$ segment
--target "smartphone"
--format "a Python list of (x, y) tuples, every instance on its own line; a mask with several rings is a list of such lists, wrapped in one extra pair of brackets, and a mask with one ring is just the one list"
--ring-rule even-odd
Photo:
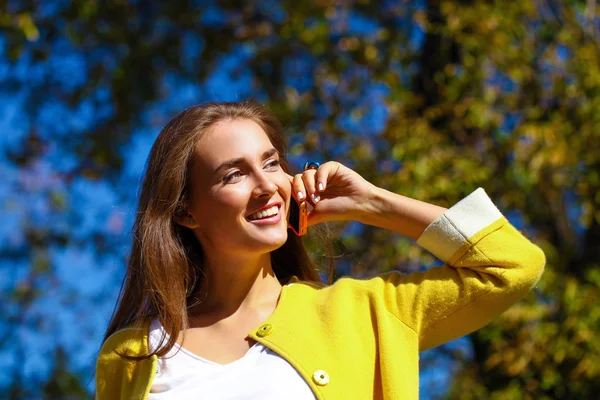
[(290, 210), (289, 214), (288, 227), (291, 228), (296, 235), (299, 236), (306, 234), (307, 230), (307, 214), (308, 216), (307, 202), (306, 201), (299, 203), (296, 200), (293, 196), (291, 196), (290, 203)]

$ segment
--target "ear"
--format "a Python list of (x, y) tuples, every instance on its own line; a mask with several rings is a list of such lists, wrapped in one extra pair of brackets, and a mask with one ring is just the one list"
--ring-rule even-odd
[(193, 229), (198, 227), (198, 225), (193, 217), (190, 213), (187, 213), (187, 214), (174, 217), (174, 221), (178, 224), (182, 226), (186, 227), (190, 229)]

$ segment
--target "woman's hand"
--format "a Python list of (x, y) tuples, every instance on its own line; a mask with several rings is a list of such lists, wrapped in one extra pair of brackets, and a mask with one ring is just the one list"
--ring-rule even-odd
[(310, 169), (294, 176), (289, 176), (292, 184), (292, 194), (298, 202), (307, 201), (314, 207), (308, 216), (308, 226), (325, 222), (339, 220), (360, 220), (361, 214), (365, 212), (365, 208), (372, 196), (376, 187), (363, 178), (359, 174), (339, 163), (333, 161), (322, 164), (318, 170)]

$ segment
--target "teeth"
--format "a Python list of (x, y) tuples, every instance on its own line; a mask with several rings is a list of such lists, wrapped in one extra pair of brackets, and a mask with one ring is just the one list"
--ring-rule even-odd
[(248, 219), (251, 220), (260, 219), (278, 214), (278, 206), (274, 206), (268, 209), (259, 211), (248, 216)]

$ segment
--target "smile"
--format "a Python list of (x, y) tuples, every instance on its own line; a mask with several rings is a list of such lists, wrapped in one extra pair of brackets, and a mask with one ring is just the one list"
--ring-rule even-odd
[(247, 219), (251, 221), (259, 220), (272, 219), (272, 217), (280, 215), (279, 214), (279, 208), (278, 206), (274, 206), (269, 208), (268, 209), (259, 211), (248, 216)]

